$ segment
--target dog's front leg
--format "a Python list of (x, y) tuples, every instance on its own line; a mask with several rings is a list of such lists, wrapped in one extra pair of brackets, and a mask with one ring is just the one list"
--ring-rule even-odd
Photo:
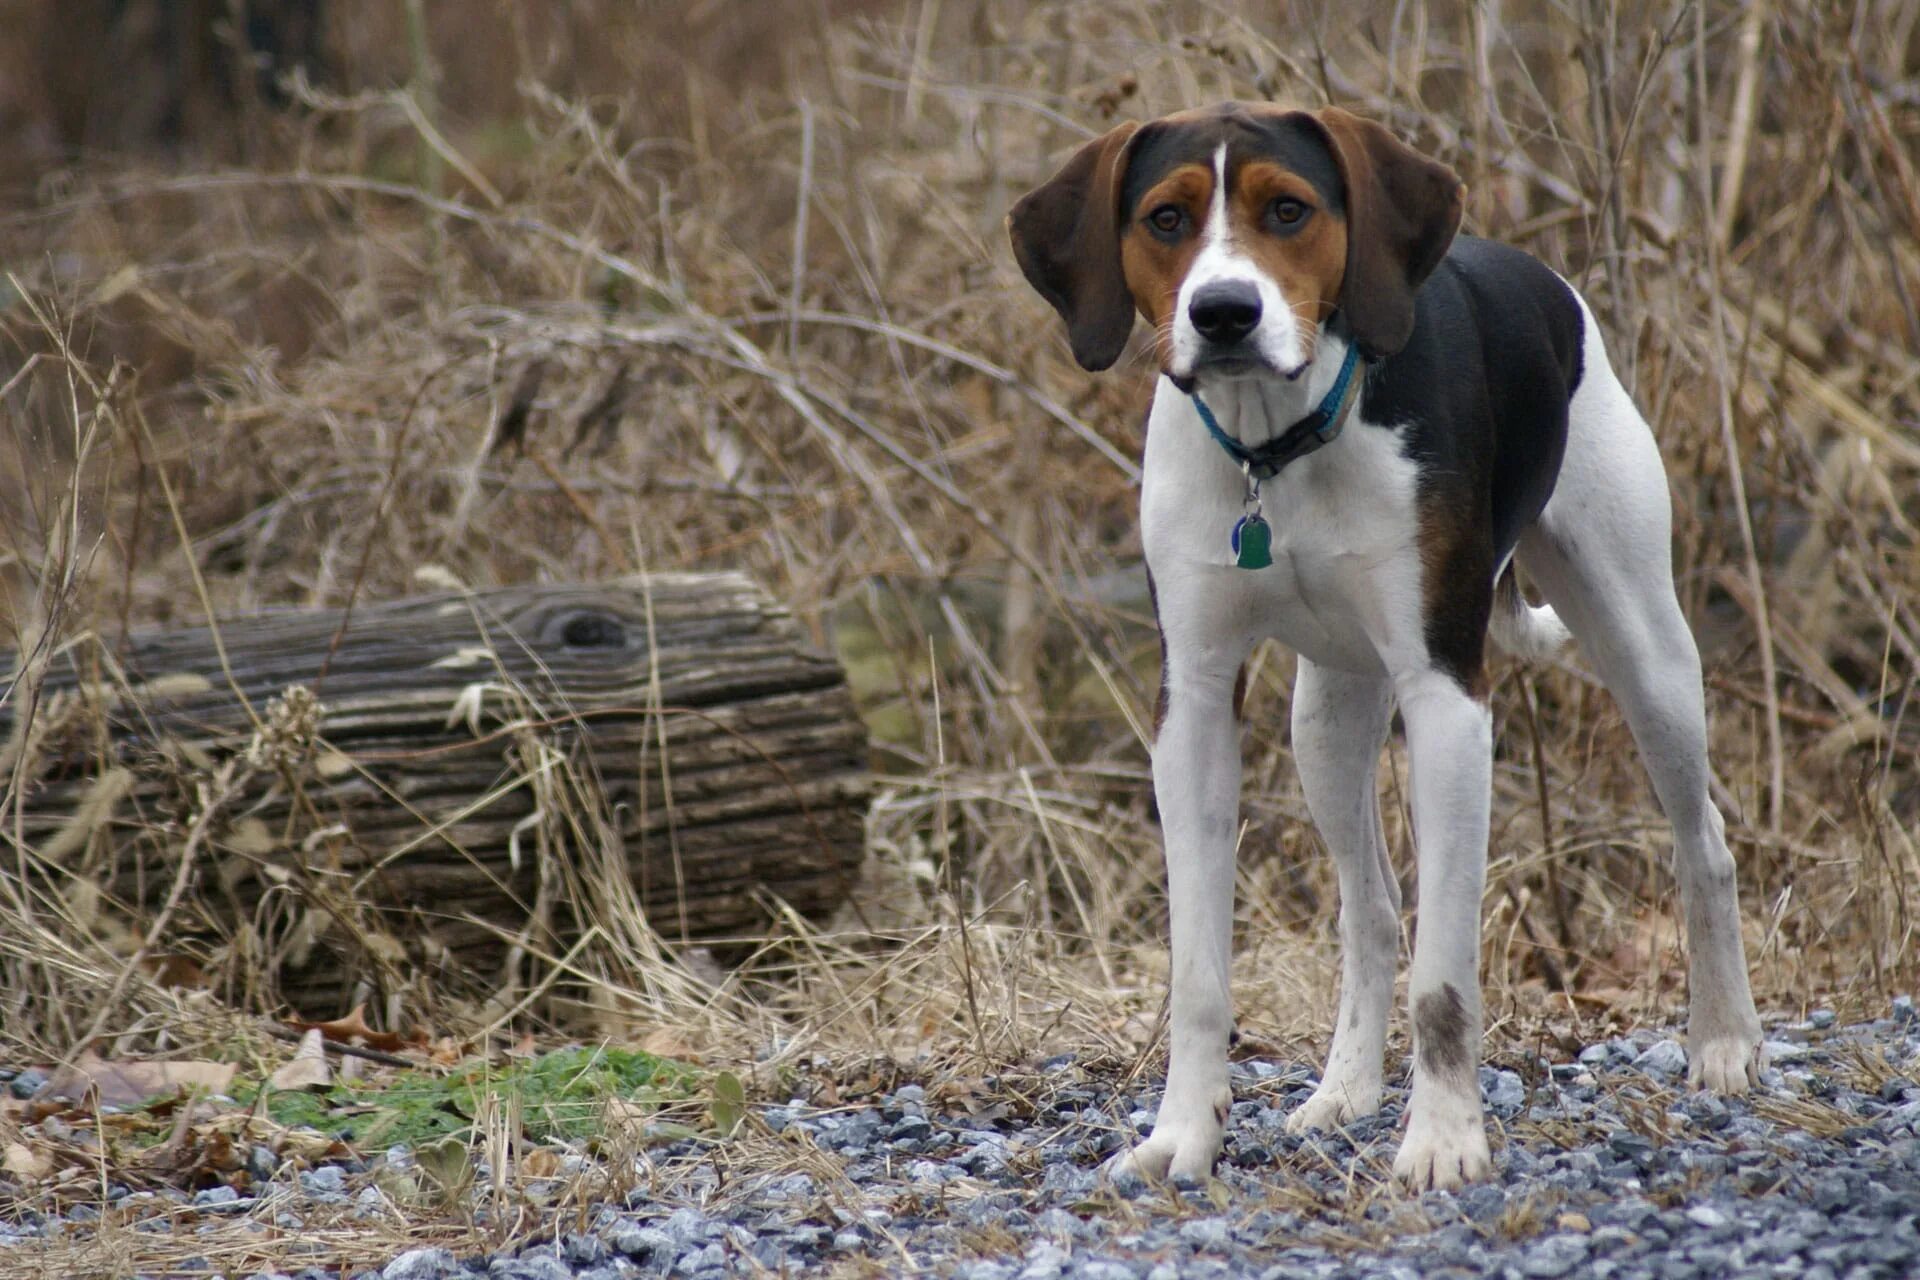
[(1170, 1059), (1165, 1092), (1150, 1139), (1114, 1162), (1116, 1175), (1207, 1177), (1221, 1148), (1230, 1102), (1227, 1053), (1232, 1021), (1229, 986), (1236, 831), (1242, 761), (1232, 695), (1242, 652), (1180, 653), (1170, 635), (1166, 674), (1168, 704), (1151, 757), (1167, 867), (1171, 933)]
[(1394, 1166), (1397, 1177), (1412, 1189), (1447, 1188), (1488, 1175), (1492, 1171), (1478, 1085), (1482, 1024), (1478, 966), (1481, 936), (1480, 909), (1486, 871), (1491, 775), (1491, 714), (1486, 702), (1470, 695), (1450, 674), (1428, 668), (1395, 680), (1407, 735), (1418, 874), (1416, 937), (1409, 990), (1415, 1057), (1408, 1123)]

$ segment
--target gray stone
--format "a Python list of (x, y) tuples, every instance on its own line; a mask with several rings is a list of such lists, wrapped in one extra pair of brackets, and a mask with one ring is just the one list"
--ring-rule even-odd
[(1180, 1225), (1179, 1234), (1181, 1240), (1197, 1249), (1223, 1250), (1230, 1246), (1231, 1240), (1231, 1226), (1224, 1218), (1211, 1217), (1191, 1220)]
[(719, 1224), (714, 1223), (698, 1210), (690, 1207), (683, 1207), (670, 1215), (662, 1224), (661, 1229), (671, 1237), (676, 1246), (683, 1249), (690, 1245), (709, 1238), (720, 1230)]
[(1006, 1280), (1012, 1274), (1010, 1268), (1002, 1263), (985, 1259), (964, 1261), (956, 1265), (952, 1273), (953, 1280)]
[(1692, 1123), (1703, 1129), (1715, 1131), (1728, 1127), (1734, 1120), (1731, 1110), (1723, 1099), (1710, 1093), (1700, 1092), (1689, 1097), (1683, 1104), (1682, 1111)]
[(330, 1165), (300, 1172), (299, 1179), (301, 1187), (306, 1193), (315, 1198), (343, 1198), (346, 1190), (346, 1175), (344, 1169)]
[(1838, 1174), (1830, 1174), (1814, 1179), (1810, 1201), (1814, 1208), (1824, 1213), (1832, 1213), (1847, 1206), (1852, 1198), (1846, 1179)]
[(571, 1269), (551, 1254), (537, 1253), (516, 1258), (497, 1258), (489, 1265), (489, 1274), (496, 1280), (574, 1280)]
[(455, 1275), (461, 1269), (453, 1254), (445, 1248), (424, 1247), (406, 1251), (389, 1262), (379, 1273), (383, 1280), (438, 1280)]
[(726, 1265), (726, 1251), (718, 1242), (706, 1244), (700, 1249), (683, 1253), (674, 1264), (673, 1270), (678, 1274), (693, 1275), (723, 1270)]
[(8, 1090), (14, 1098), (22, 1100), (31, 1099), (50, 1079), (45, 1073), (36, 1068), (28, 1068), (15, 1076), (8, 1083)]
[(1699, 1205), (1688, 1209), (1685, 1214), (1686, 1219), (1699, 1227), (1715, 1230), (1728, 1226), (1730, 1220), (1727, 1215), (1718, 1209), (1708, 1205)]
[(1588, 1240), (1579, 1234), (1567, 1233), (1548, 1237), (1537, 1242), (1527, 1250), (1520, 1263), (1523, 1275), (1549, 1279), (1568, 1275), (1587, 1262), (1590, 1251)]
[(1482, 1067), (1480, 1074), (1481, 1089), (1487, 1106), (1497, 1112), (1510, 1115), (1524, 1105), (1527, 1098), (1527, 1090), (1519, 1075), (1511, 1071)]
[(617, 1251), (630, 1257), (671, 1257), (679, 1246), (673, 1236), (661, 1229), (644, 1227), (629, 1220), (623, 1220), (606, 1229), (605, 1236), (608, 1244)]
[(1667, 1039), (1657, 1042), (1634, 1058), (1633, 1066), (1644, 1073), (1661, 1078), (1670, 1078), (1684, 1073), (1687, 1066), (1687, 1056), (1684, 1048), (1677, 1040)]
[(561, 1240), (562, 1250), (568, 1261), (578, 1266), (593, 1266), (606, 1260), (608, 1256), (608, 1246), (600, 1237), (579, 1233), (566, 1233)]
[(949, 1180), (959, 1172), (954, 1166), (943, 1161), (923, 1160), (914, 1160), (907, 1163), (904, 1170), (904, 1175), (909, 1181), (919, 1184), (936, 1185)]
[(1070, 1257), (1069, 1251), (1049, 1240), (1040, 1240), (1028, 1249), (1026, 1263), (1019, 1273), (1019, 1280), (1054, 1280), (1062, 1274)]

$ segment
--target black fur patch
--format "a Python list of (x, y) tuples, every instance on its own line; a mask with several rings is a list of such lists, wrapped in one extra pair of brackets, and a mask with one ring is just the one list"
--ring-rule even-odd
[(1472, 1051), (1468, 1041), (1468, 1020), (1463, 998), (1451, 984), (1442, 984), (1439, 990), (1422, 995), (1416, 1003), (1414, 1017), (1417, 1050), (1420, 1064), (1430, 1075), (1453, 1076), (1473, 1071)]
[(1554, 488), (1566, 443), (1569, 402), (1582, 377), (1584, 319), (1573, 293), (1549, 268), (1517, 249), (1462, 234), (1416, 296), (1415, 331), (1404, 349), (1369, 368), (1365, 385), (1367, 419), (1402, 430), (1406, 454), (1419, 468), (1427, 645), (1433, 661), (1471, 691), (1481, 686), (1484, 643), (1494, 585), (1491, 573), (1545, 506)]
[(1270, 160), (1303, 177), (1325, 198), (1330, 213), (1345, 214), (1339, 172), (1322, 136), (1310, 121), (1273, 111), (1252, 111), (1242, 104), (1229, 103), (1144, 124), (1133, 142), (1118, 204), (1123, 224), (1137, 213), (1139, 199), (1175, 168), (1189, 163), (1212, 167), (1214, 154), (1222, 143), (1227, 144), (1229, 174), (1251, 159)]
[(1170, 697), (1168, 681), (1168, 654), (1164, 631), (1160, 625), (1156, 585), (1150, 567), (1147, 571), (1147, 584), (1151, 606), (1154, 616), (1160, 655), (1160, 672), (1153, 721), (1153, 730), (1156, 741), (1168, 711)]

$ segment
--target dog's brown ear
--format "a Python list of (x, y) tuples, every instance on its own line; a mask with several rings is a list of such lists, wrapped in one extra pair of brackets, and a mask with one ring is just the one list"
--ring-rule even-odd
[(1372, 360), (1392, 355), (1405, 345), (1414, 327), (1414, 293), (1439, 264), (1456, 234), (1464, 209), (1465, 187), (1453, 169), (1412, 149), (1379, 124), (1330, 106), (1312, 114), (1326, 135), (1344, 183), (1348, 229), (1347, 264), (1338, 304), (1363, 354)]
[(1017, 201), (1006, 220), (1016, 259), (1028, 281), (1063, 318), (1075, 360), (1089, 371), (1109, 368), (1121, 354), (1132, 327), (1135, 307), (1125, 282), (1120, 256), (1118, 199), (1128, 146), (1139, 125), (1128, 121), (1080, 148), (1052, 178)]

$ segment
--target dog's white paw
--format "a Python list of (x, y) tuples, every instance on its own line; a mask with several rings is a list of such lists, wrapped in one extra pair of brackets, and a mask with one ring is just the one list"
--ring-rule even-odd
[(1307, 1100), (1294, 1110), (1284, 1121), (1286, 1133), (1297, 1135), (1313, 1130), (1330, 1131), (1378, 1111), (1381, 1091), (1378, 1083), (1369, 1088), (1328, 1081), (1322, 1083)]
[(1688, 1048), (1689, 1062), (1688, 1080), (1691, 1088), (1708, 1090), (1725, 1095), (1743, 1095), (1759, 1084), (1759, 1074), (1765, 1065), (1765, 1052), (1759, 1036), (1737, 1033), (1695, 1038), (1690, 1032)]
[(1107, 1166), (1108, 1177), (1118, 1180), (1142, 1178), (1160, 1182), (1172, 1177), (1204, 1179), (1210, 1175), (1224, 1143), (1224, 1128), (1230, 1105), (1230, 1096), (1224, 1087), (1210, 1103), (1184, 1107), (1164, 1102), (1150, 1137), (1143, 1143), (1114, 1157)]
[(1444, 1104), (1437, 1108), (1415, 1107), (1393, 1166), (1396, 1179), (1413, 1192), (1450, 1189), (1488, 1177), (1492, 1170), (1490, 1150), (1477, 1105), (1472, 1108)]
[(1223, 1144), (1223, 1131), (1216, 1129), (1212, 1134), (1185, 1132), (1170, 1132), (1166, 1126), (1156, 1126), (1154, 1133), (1143, 1143), (1114, 1157), (1107, 1166), (1108, 1177), (1117, 1181), (1136, 1179), (1163, 1181), (1176, 1176), (1203, 1180), (1210, 1175)]

